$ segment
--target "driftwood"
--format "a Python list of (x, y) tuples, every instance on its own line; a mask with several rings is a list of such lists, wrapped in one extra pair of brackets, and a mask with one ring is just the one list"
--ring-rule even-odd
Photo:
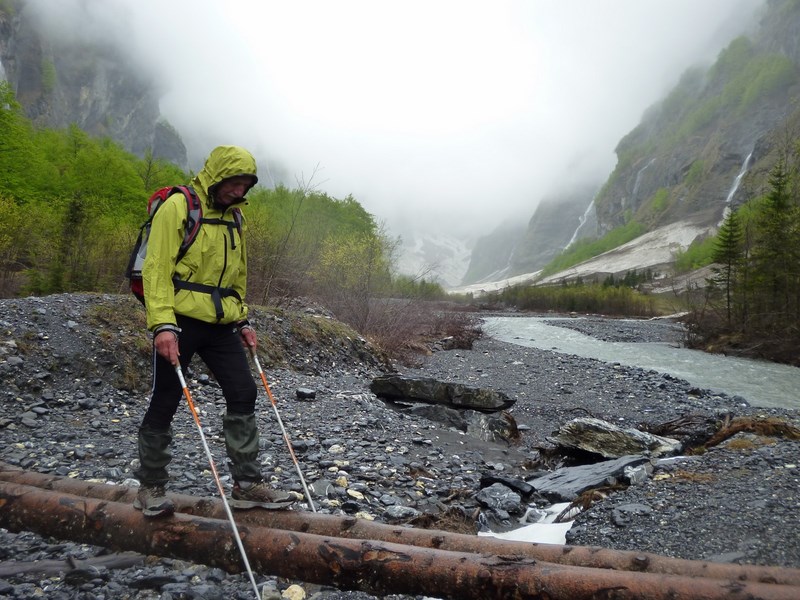
[[(592, 547), (565, 546), (553, 544), (526, 543), (433, 530), (384, 524), (348, 516), (338, 516), (296, 511), (260, 511), (252, 510), (235, 512), (237, 522), (273, 528), (337, 537), (371, 539), (452, 551), (521, 555), (540, 560), (560, 564), (632, 571), (772, 583), (800, 586), (800, 569), (783, 568), (754, 565), (740, 565), (679, 559), (643, 552), (621, 551)], [(75, 495), (128, 503), (133, 501), (137, 490), (122, 486), (86, 482), (71, 478), (46, 475), (24, 470), (0, 462), (0, 481), (7, 481)], [(227, 517), (221, 501), (213, 498), (202, 498), (180, 494), (169, 494), (179, 513), (222, 519)]]
[(39, 573), (45, 575), (56, 575), (69, 572), (95, 570), (100, 568), (109, 569), (118, 568), (123, 569), (142, 564), (145, 560), (145, 556), (141, 554), (132, 552), (123, 552), (82, 559), (69, 558), (65, 560), (40, 560), (24, 562), (20, 561), (7, 561), (0, 564), (0, 577), (5, 577), (27, 573)]
[[(457, 552), (368, 540), (331, 537), (245, 525), (239, 528), (249, 561), (255, 572), (376, 594), (417, 594), (464, 600), (481, 599), (579, 600), (612, 597), (618, 600), (712, 600), (732, 598), (772, 600), (796, 600), (800, 595), (799, 586), (632, 572), (558, 565), (521, 556)], [(242, 571), (241, 560), (228, 521), (178, 513), (166, 519), (147, 519), (130, 504), (76, 496), (4, 481), (0, 486), (0, 525), (12, 531), (28, 531), (112, 548), (184, 559), (225, 569), (233, 573)]]
[(742, 432), (748, 432), (755, 433), (762, 436), (782, 437), (793, 440), (800, 440), (800, 430), (783, 419), (777, 418), (765, 418), (737, 417), (728, 422), (724, 423), (720, 430), (715, 433), (712, 437), (705, 442), (704, 447), (710, 448), (719, 444), (736, 434)]

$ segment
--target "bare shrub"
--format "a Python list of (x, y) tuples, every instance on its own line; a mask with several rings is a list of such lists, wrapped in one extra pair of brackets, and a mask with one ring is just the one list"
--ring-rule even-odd
[(482, 333), (478, 319), (470, 313), (459, 311), (458, 307), (445, 303), (414, 300), (383, 299), (370, 301), (369, 317), (363, 331), (359, 331), (395, 360), (403, 364), (410, 365), (418, 363), (421, 356), (429, 354), (434, 346), (439, 345), (444, 349), (460, 348), (469, 349)]

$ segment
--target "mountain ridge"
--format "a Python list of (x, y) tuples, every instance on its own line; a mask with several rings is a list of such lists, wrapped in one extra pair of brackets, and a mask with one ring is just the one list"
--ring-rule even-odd
[[(621, 139), (616, 148), (618, 163), (596, 195), (585, 193), (573, 202), (586, 210), (583, 216), (596, 219), (594, 231), (589, 232), (572, 212), (564, 212), (563, 221), (595, 239), (634, 221), (644, 225), (648, 234), (668, 225), (689, 222), (698, 227), (695, 238), (682, 237), (673, 244), (675, 252), (715, 232), (726, 211), (763, 192), (770, 169), (786, 137), (796, 137), (800, 127), (800, 114), (796, 101), (800, 94), (800, 45), (795, 32), (800, 30), (800, 3), (796, 0), (768, 0), (759, 23), (751, 35), (742, 35), (731, 41), (709, 68), (690, 67), (666, 97), (646, 110), (639, 124)], [(531, 274), (543, 265), (541, 249), (526, 262), (509, 260), (506, 254), (479, 257), (485, 271), (504, 273), (509, 278), (533, 279)], [(537, 207), (523, 239), (537, 240), (539, 247), (569, 245), (569, 228), (548, 227), (548, 214)], [(602, 259), (548, 278), (546, 282), (593, 275), (587, 265), (604, 265), (594, 276), (604, 277), (612, 266)], [(471, 289), (478, 280), (467, 276), (457, 290)], [(479, 240), (477, 247), (492, 247), (491, 234)], [(525, 255), (520, 244), (510, 254)], [(657, 265), (667, 271), (674, 260)], [(651, 267), (642, 259), (638, 269)], [(629, 268), (637, 267), (634, 261), (626, 261)]]
[[(527, 223), (503, 224), (475, 240), (450, 239), (444, 229), (428, 239), (413, 233), (404, 240), (401, 268), (414, 276), (425, 272), (448, 287), (504, 279), (537, 271), (578, 238), (595, 239), (633, 221), (642, 224), (649, 233), (671, 223), (701, 222), (707, 229), (698, 236), (711, 235), (727, 208), (734, 208), (761, 190), (783, 136), (800, 126), (800, 113), (794, 100), (800, 95), (800, 45), (794, 32), (800, 30), (800, 3), (796, 0), (768, 0), (754, 33), (733, 39), (709, 68), (690, 67), (664, 99), (647, 109), (637, 126), (621, 138), (616, 148), (617, 164), (605, 181), (579, 187), (565, 181), (563, 189), (540, 200)], [(187, 150), (179, 135), (159, 114), (157, 86), (126, 63), (108, 42), (51, 38), (22, 0), (14, 0), (0, 7), (0, 62), (28, 117), (41, 126), (64, 127), (74, 123), (94, 136), (108, 136), (139, 157), (148, 152), (186, 168)]]

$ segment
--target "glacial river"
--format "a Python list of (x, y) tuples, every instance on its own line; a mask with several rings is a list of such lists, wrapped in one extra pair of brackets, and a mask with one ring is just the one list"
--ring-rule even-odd
[(662, 372), (682, 379), (697, 387), (742, 397), (752, 406), (794, 408), (800, 409), (800, 368), (761, 361), (716, 355), (663, 343), (643, 343), (605, 342), (554, 324), (547, 317), (489, 317), (484, 320), (483, 332), (499, 340), (523, 346), (542, 349)]

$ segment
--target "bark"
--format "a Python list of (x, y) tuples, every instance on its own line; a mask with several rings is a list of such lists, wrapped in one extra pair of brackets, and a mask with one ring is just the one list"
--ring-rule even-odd
[[(296, 511), (275, 511), (252, 510), (234, 512), (238, 523), (326, 536), (375, 540), (434, 549), (458, 552), (521, 556), (557, 564), (648, 573), (710, 578), (800, 586), (800, 569), (750, 565), (738, 565), (680, 559), (643, 552), (610, 550), (605, 548), (518, 542), (446, 532), (439, 530), (424, 530), (398, 525), (388, 525), (348, 516), (338, 516)], [(0, 462), (0, 481), (7, 481), (76, 495), (127, 503), (133, 502), (136, 491), (123, 486), (89, 483), (74, 479), (50, 476), (22, 470)], [(169, 494), (179, 513), (225, 520), (226, 513), (220, 500), (177, 494)]]
[[(773, 600), (794, 600), (800, 596), (800, 587), (704, 578), (696, 578), (558, 565), (521, 556), (457, 552), (360, 539), (337, 538), (247, 525), (240, 527), (243, 545), (254, 572), (379, 595), (396, 594), (425, 595), (458, 600), (488, 599), (573, 600), (612, 598), (619, 600), (719, 600), (730, 598)], [(177, 513), (170, 518), (147, 519), (130, 504), (77, 496), (4, 481), (0, 485), (0, 525), (12, 531), (27, 531), (122, 550), (172, 557), (222, 568), (229, 572), (241, 572), (241, 559), (228, 521)]]

